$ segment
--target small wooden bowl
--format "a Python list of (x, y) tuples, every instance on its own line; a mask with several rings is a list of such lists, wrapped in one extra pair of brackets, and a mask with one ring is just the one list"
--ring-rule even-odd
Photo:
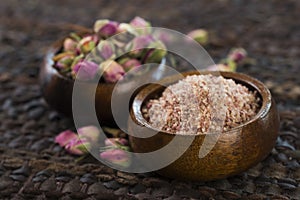
[[(55, 62), (51, 59), (62, 49), (64, 38), (63, 39), (56, 41), (48, 50), (44, 59), (44, 63), (41, 67), (39, 78), (39, 80), (41, 87), (42, 93), (47, 103), (52, 107), (58, 111), (68, 116), (72, 117), (72, 93), (74, 84), (74, 80), (64, 76), (60, 73), (53, 66)], [(95, 106), (96, 114), (100, 124), (104, 125), (117, 126), (112, 113), (111, 102), (113, 90), (116, 85), (115, 83), (107, 83), (98, 81), (98, 83), (88, 82), (82, 82), (84, 90), (83, 89), (80, 95), (83, 97), (90, 93), (95, 88), (95, 84), (97, 84), (96, 92), (95, 97)], [(94, 33), (93, 31), (84, 27), (79, 26), (75, 26), (78, 35), (82, 35), (81, 36)], [(120, 96), (125, 94), (126, 97), (126, 91), (131, 92), (130, 87), (125, 90), (121, 92)], [(154, 78), (158, 79), (164, 74), (156, 74)], [(162, 67), (166, 61), (165, 57), (159, 66)], [(124, 119), (125, 125), (127, 120)], [(120, 102), (123, 99), (120, 97)]]
[[(41, 67), (40, 74), (39, 78), (43, 96), (48, 104), (55, 109), (60, 112), (68, 116), (72, 116), (72, 95), (74, 80), (66, 77), (61, 74), (53, 67), (54, 61), (52, 60), (53, 56), (59, 52), (62, 48), (64, 39), (62, 39), (55, 42), (48, 50), (45, 57), (43, 65)], [(96, 112), (99, 122), (104, 124), (115, 125), (112, 114), (111, 107), (111, 100), (112, 92), (114, 88), (115, 84), (99, 82), (96, 89), (95, 100), (95, 106)], [(93, 31), (84, 27), (76, 26), (77, 34), (82, 35), (91, 34)], [(92, 83), (86, 82), (85, 85), (86, 90), (81, 92), (84, 97), (84, 93), (90, 91), (91, 88), (95, 88), (92, 84), (98, 84), (96, 83)]]
[[(239, 83), (247, 87), (251, 90), (256, 90), (262, 100), (261, 107), (259, 111), (255, 117), (249, 121), (228, 131), (221, 133), (217, 142), (211, 151), (203, 158), (199, 158), (199, 151), (206, 134), (196, 135), (192, 143), (184, 153), (174, 162), (164, 168), (159, 170), (158, 173), (165, 176), (179, 179), (203, 181), (207, 181), (225, 178), (242, 172), (255, 165), (266, 157), (275, 145), (276, 140), (279, 129), (279, 119), (275, 103), (271, 96), (270, 92), (262, 83), (255, 79), (243, 74), (230, 72), (219, 72), (223, 77), (230, 78)], [(151, 84), (140, 90), (134, 98), (131, 108), (131, 115), (134, 125), (129, 123), (129, 133), (136, 135), (151, 133), (155, 131), (143, 116), (141, 109), (149, 99), (158, 98), (165, 88), (161, 85)], [(152, 152), (161, 148), (170, 142), (174, 138), (174, 134), (162, 131), (159, 131), (156, 135), (146, 138), (130, 136), (129, 137), (133, 151), (140, 153)], [(177, 75), (164, 80), (164, 83), (168, 85), (176, 82), (180, 79)], [(185, 76), (196, 74), (200, 72), (187, 72), (182, 74)], [(176, 150), (176, 148), (170, 152), (166, 152), (166, 156), (172, 156)], [(192, 137), (189, 135), (177, 135), (183, 139), (187, 137)], [(201, 72), (201, 74), (207, 74), (213, 72)], [(137, 132), (142, 127), (144, 132)]]

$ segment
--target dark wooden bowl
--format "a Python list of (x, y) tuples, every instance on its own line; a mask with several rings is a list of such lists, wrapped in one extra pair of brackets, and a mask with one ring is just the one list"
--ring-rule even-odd
[[(41, 67), (40, 74), (39, 78), (43, 96), (49, 105), (58, 111), (68, 116), (72, 116), (72, 95), (74, 80), (64, 76), (57, 71), (53, 66), (54, 63), (52, 59), (54, 55), (58, 53), (61, 49), (63, 44), (64, 38), (55, 42), (48, 50), (45, 57), (43, 65)], [(112, 114), (111, 107), (111, 98), (113, 89), (115, 84), (101, 82), (97, 83), (90, 83), (86, 82), (88, 83), (83, 83), (86, 90), (82, 92), (83, 97), (89, 90), (89, 88), (93, 88), (92, 84), (98, 84), (97, 87), (95, 97), (95, 106), (96, 112), (99, 122), (104, 124), (115, 125)], [(92, 33), (92, 30), (82, 27), (77, 28), (78, 34), (81, 35)]]
[[(230, 72), (219, 72), (223, 77), (230, 78), (239, 83), (246, 86), (251, 90), (256, 90), (262, 99), (262, 104), (260, 110), (254, 118), (243, 124), (221, 134), (214, 147), (204, 158), (199, 158), (199, 151), (206, 134), (196, 135), (192, 143), (184, 153), (174, 162), (158, 171), (161, 175), (169, 177), (188, 180), (197, 180), (206, 181), (224, 178), (230, 176), (240, 173), (255, 165), (267, 156), (274, 146), (279, 129), (279, 119), (275, 103), (271, 96), (270, 92), (262, 83), (255, 79), (243, 74)], [(135, 135), (151, 133), (155, 131), (143, 116), (141, 110), (143, 105), (150, 99), (157, 98), (165, 88), (161, 85), (151, 84), (139, 91), (133, 100), (131, 108), (131, 115), (134, 125), (129, 122), (129, 129), (130, 133)], [(161, 131), (152, 137), (144, 138), (129, 136), (132, 148), (134, 152), (152, 152), (161, 148), (170, 142), (174, 138), (174, 134)], [(164, 80), (167, 85), (176, 82), (180, 79), (177, 75)], [(166, 152), (164, 156), (172, 156), (177, 150), (175, 147), (171, 152)], [(185, 76), (200, 73), (196, 72), (189, 72), (182, 74)], [(179, 135), (183, 141), (191, 135)], [(212, 72), (203, 72), (204, 75)], [(138, 131), (142, 128), (143, 132)]]
[[(65, 76), (58, 72), (58, 70), (53, 67), (54, 61), (52, 60), (53, 56), (59, 52), (62, 49), (64, 38), (63, 39), (56, 41), (48, 50), (45, 56), (43, 65), (41, 67), (40, 73), (39, 80), (41, 87), (42, 93), (47, 103), (52, 107), (58, 111), (68, 116), (72, 117), (72, 93), (74, 84), (74, 80)], [(99, 81), (98, 83), (86, 82), (79, 83), (84, 87), (80, 95), (83, 97), (90, 93), (95, 87), (95, 83), (97, 86), (95, 97), (95, 106), (96, 114), (100, 124), (104, 125), (117, 126), (112, 113), (111, 103), (112, 95), (114, 88), (116, 84), (112, 83), (107, 83)], [(75, 26), (78, 35), (84, 35), (93, 33), (93, 31), (84, 27), (79, 26)], [(126, 96), (126, 91), (131, 92), (129, 87), (125, 90), (121, 91), (118, 95), (120, 101), (122, 101), (122, 95)], [(166, 59), (164, 58), (159, 66), (163, 66)], [(156, 75), (154, 78), (159, 79), (161, 75)], [(124, 119), (124, 124), (127, 125), (127, 119)]]

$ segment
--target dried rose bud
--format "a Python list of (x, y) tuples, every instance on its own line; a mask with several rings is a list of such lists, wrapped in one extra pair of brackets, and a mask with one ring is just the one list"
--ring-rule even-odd
[(70, 67), (73, 62), (73, 61), (75, 57), (74, 53), (67, 51), (69, 52), (64, 52), (56, 55), (56, 56), (53, 57), (53, 59), (56, 63), (55, 64), (56, 67), (60, 69), (66, 69)]
[(64, 41), (63, 45), (64, 51), (73, 51), (75, 52), (76, 50), (77, 42), (70, 38), (66, 38)]
[(134, 28), (135, 28), (138, 33), (141, 34), (147, 34), (151, 33), (151, 27), (150, 29), (151, 25), (150, 22), (147, 21), (140, 17), (136, 16), (135, 18), (131, 20), (130, 25)]
[(123, 32), (127, 32), (133, 35), (137, 36), (138, 34), (138, 33), (134, 27), (127, 23), (120, 23), (118, 27), (118, 28), (117, 32), (119, 33)]
[(98, 52), (104, 60), (113, 59), (116, 57), (115, 52), (115, 48), (114, 44), (113, 44), (110, 42), (106, 40), (102, 40), (98, 45), (97, 48)]
[(127, 167), (129, 166), (131, 162), (129, 154), (125, 151), (120, 149), (109, 149), (105, 151), (100, 153), (100, 158), (101, 158), (109, 162), (123, 167)]
[(94, 143), (98, 141), (100, 134), (100, 133), (99, 129), (95, 126), (91, 126), (93, 125), (89, 126), (86, 126), (82, 127), (77, 130), (79, 137), (80, 138), (85, 138), (89, 140), (90, 142)]
[(148, 46), (149, 50), (145, 53), (143, 61), (144, 60), (145, 63), (160, 63), (164, 56), (165, 57), (167, 52), (166, 49), (165, 45), (161, 42), (159, 41), (157, 41), (152, 43)]
[(109, 37), (117, 33), (118, 29), (118, 23), (114, 21), (111, 21), (106, 19), (104, 20), (97, 20), (94, 25), (94, 32), (99, 34), (100, 35), (105, 37)]
[(138, 36), (136, 37), (130, 42), (126, 45), (126, 50), (131, 54), (138, 57), (139, 56), (144, 52), (144, 49), (149, 47), (151, 43), (153, 43), (155, 40), (152, 35), (141, 35), (143, 36)]
[(234, 48), (236, 49), (232, 49), (229, 54), (228, 56), (228, 60), (229, 59), (237, 63), (240, 63), (243, 59), (247, 57), (247, 53), (245, 49), (241, 48)]
[(77, 45), (77, 48), (81, 53), (86, 54), (93, 50), (95, 48), (96, 44), (98, 41), (98, 40), (97, 36), (93, 35), (89, 35), (91, 36), (87, 36), (81, 39)]
[(114, 146), (119, 145), (124, 146), (128, 146), (129, 143), (127, 142), (129, 141), (124, 138), (107, 138), (105, 141), (105, 145), (108, 146)]
[(136, 59), (132, 58), (133, 59), (128, 58), (124, 58), (126, 59), (123, 59), (119, 62), (123, 67), (126, 72), (130, 71), (131, 69), (135, 70), (139, 68), (140, 68), (141, 64), (142, 65), (140, 61)]
[(87, 61), (85, 60), (77, 63), (73, 68), (72, 74), (75, 78), (76, 75), (76, 79), (83, 80), (90, 80), (94, 79), (96, 74), (97, 74), (98, 69), (98, 65), (95, 63), (91, 61)]
[(78, 135), (75, 133), (69, 130), (67, 130), (60, 133), (60, 134), (55, 137), (55, 142), (59, 144), (59, 145), (63, 147), (70, 142), (70, 141), (78, 138)]
[(79, 138), (71, 140), (65, 146), (65, 148), (69, 153), (77, 155), (82, 155), (88, 153), (88, 152), (91, 148), (91, 143), (87, 140), (89, 139), (83, 138)]
[(122, 66), (116, 62), (112, 60), (108, 60), (100, 64), (100, 69), (103, 70), (103, 76), (106, 82), (113, 83), (117, 82), (118, 80), (122, 80), (125, 73), (125, 72)]
[(214, 65), (212, 65), (208, 67), (207, 68), (208, 71), (228, 71), (235, 72), (236, 70), (236, 64), (233, 62), (229, 62), (225, 63), (222, 63)]
[(142, 18), (138, 16), (137, 16), (130, 21), (130, 25), (131, 25), (136, 28), (150, 27), (151, 26), (150, 22), (149, 22)]
[(204, 45), (208, 43), (208, 32), (206, 30), (202, 29), (197, 29), (195, 30), (194, 30), (188, 33), (187, 35), (199, 43), (199, 44)]

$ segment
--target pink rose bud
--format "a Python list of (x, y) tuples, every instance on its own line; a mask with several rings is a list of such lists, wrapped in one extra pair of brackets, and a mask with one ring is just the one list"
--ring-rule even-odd
[(64, 41), (63, 45), (64, 49), (64, 51), (74, 51), (76, 50), (77, 42), (70, 38), (66, 38)]
[(228, 56), (228, 60), (229, 59), (237, 63), (241, 62), (245, 57), (246, 59), (247, 54), (246, 50), (242, 48), (234, 48), (236, 49), (232, 49), (229, 54)]
[(77, 45), (77, 48), (81, 53), (86, 54), (90, 52), (95, 48), (96, 44), (98, 41), (98, 40), (97, 36), (93, 35), (89, 35), (91, 36), (87, 36), (81, 39)]
[(89, 141), (85, 138), (77, 138), (77, 139), (70, 140), (68, 144), (66, 144), (65, 148), (69, 153), (77, 155), (81, 155), (85, 154), (91, 149), (91, 145)]
[(120, 149), (110, 149), (100, 153), (100, 158), (105, 160), (113, 164), (119, 165), (120, 166), (127, 167), (129, 166), (131, 161), (130, 160), (129, 154), (125, 151)]
[(161, 42), (159, 41), (155, 41), (157, 42), (153, 42), (148, 46), (149, 50), (147, 50), (146, 54), (145, 54), (143, 59), (144, 63), (157, 63), (161, 62), (162, 58), (166, 56), (167, 53), (165, 45)]
[(132, 70), (130, 69), (134, 69), (134, 70), (139, 68), (142, 65), (140, 61), (136, 59), (132, 58), (134, 59), (130, 59), (128, 58), (123, 60), (119, 63), (122, 65), (126, 72)]
[(123, 79), (125, 72), (122, 66), (116, 62), (112, 60), (108, 60), (102, 63), (101, 63), (100, 67), (103, 71), (103, 76), (106, 82), (113, 83), (117, 82), (119, 80)]
[(55, 66), (60, 69), (66, 69), (70, 67), (73, 62), (75, 57), (74, 53), (70, 52), (62, 52), (64, 53), (57, 54), (53, 59), (55, 62), (56, 60)]
[(95, 63), (91, 61), (87, 61), (85, 60), (77, 63), (73, 68), (73, 76), (76, 76), (76, 79), (83, 80), (83, 81), (90, 80), (94, 79), (96, 74), (97, 74), (98, 69), (98, 65)]
[(139, 56), (144, 52), (145, 48), (149, 48), (148, 47), (151, 43), (155, 41), (155, 39), (150, 35), (141, 35), (143, 36), (138, 36), (136, 37), (130, 42), (126, 45), (126, 51), (130, 52), (131, 55), (139, 57), (137, 56)]
[(114, 44), (106, 40), (102, 40), (98, 45), (97, 48), (102, 58), (106, 60), (110, 59), (114, 59), (116, 56), (114, 52), (115, 50)]
[(89, 126), (82, 127), (77, 130), (79, 137), (80, 138), (85, 138), (89, 140), (90, 142), (94, 143), (98, 141), (100, 134), (100, 133), (99, 129), (95, 126), (91, 126), (93, 125)]
[(188, 33), (187, 35), (199, 43), (199, 44), (204, 45), (208, 43), (208, 32), (206, 30), (202, 29), (197, 29), (195, 30), (194, 30)]
[(140, 28), (149, 27), (151, 26), (150, 22), (149, 22), (144, 19), (140, 17), (136, 16), (135, 18), (130, 21), (130, 25), (136, 28)]
[(212, 65), (208, 67), (207, 68), (208, 71), (229, 71), (233, 72), (236, 71), (236, 64), (232, 62), (228, 63), (222, 63), (214, 65)]
[(70, 142), (70, 141), (78, 138), (78, 135), (75, 133), (69, 130), (67, 130), (60, 133), (60, 134), (55, 137), (55, 142), (59, 144), (59, 145), (63, 147)]
[(107, 37), (111, 36), (117, 33), (118, 29), (118, 25), (120, 25), (116, 22), (107, 20), (97, 20), (94, 25), (94, 29), (95, 33), (97, 33), (102, 36)]
[(118, 28), (117, 32), (119, 33), (123, 32), (127, 32), (133, 35), (138, 35), (138, 34), (135, 29), (134, 27), (127, 23), (120, 23), (118, 27)]
[(105, 145), (108, 146), (114, 146), (119, 145), (124, 146), (128, 146), (129, 143), (127, 142), (129, 141), (124, 138), (108, 138), (106, 139), (105, 140)]

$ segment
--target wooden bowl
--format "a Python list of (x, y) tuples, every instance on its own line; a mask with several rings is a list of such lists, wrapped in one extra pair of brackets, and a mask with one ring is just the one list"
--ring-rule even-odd
[[(60, 112), (68, 116), (72, 116), (72, 95), (74, 80), (64, 76), (60, 73), (53, 67), (54, 61), (52, 60), (53, 56), (59, 52), (62, 49), (64, 38), (63, 39), (56, 41), (48, 50), (44, 59), (44, 63), (41, 67), (40, 74), (39, 78), (43, 96), (48, 104), (55, 109)], [(85, 82), (84, 85), (85, 90), (81, 92), (83, 96), (90, 91), (90, 89), (96, 87), (91, 84), (98, 84), (97, 87), (95, 97), (95, 106), (96, 112), (99, 122), (105, 124), (114, 125), (114, 122), (111, 110), (111, 98), (113, 89), (116, 84), (100, 82), (99, 83)], [(93, 31), (84, 27), (76, 26), (77, 34), (82, 36), (84, 35), (93, 33)]]
[[(196, 135), (192, 143), (184, 153), (174, 162), (158, 171), (159, 174), (169, 177), (188, 180), (206, 181), (225, 178), (242, 172), (255, 165), (266, 157), (275, 145), (276, 140), (279, 129), (279, 119), (275, 103), (271, 96), (270, 92), (262, 83), (255, 79), (243, 74), (230, 72), (219, 72), (223, 77), (232, 79), (236, 82), (241, 84), (247, 87), (251, 90), (256, 90), (262, 100), (261, 107), (255, 117), (249, 121), (228, 131), (221, 133), (217, 142), (211, 151), (204, 158), (199, 158), (199, 150), (207, 134), (202, 134)], [(150, 99), (156, 98), (161, 95), (165, 87), (156, 84), (152, 84), (140, 90), (134, 98), (130, 114), (135, 125), (129, 124), (129, 133), (135, 136), (129, 136), (130, 141), (133, 151), (141, 153), (152, 152), (161, 148), (170, 142), (174, 138), (174, 134), (162, 131), (159, 131), (156, 135), (146, 138), (138, 137), (136, 135), (152, 133), (155, 131), (143, 116), (141, 110), (143, 106)], [(176, 82), (181, 78), (174, 76), (162, 81), (168, 85)], [(177, 150), (175, 147), (171, 152), (165, 152), (166, 156), (173, 156)], [(199, 74), (199, 72), (187, 72), (182, 74), (185, 76), (195, 74)], [(177, 135), (183, 140), (192, 135)], [(213, 72), (201, 72), (201, 74), (207, 74)], [(138, 132), (142, 126), (144, 132)]]
[[(47, 103), (52, 107), (58, 111), (68, 116), (72, 117), (72, 93), (74, 84), (74, 80), (63, 75), (59, 71), (53, 67), (54, 61), (51, 59), (62, 49), (64, 38), (63, 39), (56, 41), (48, 50), (45, 56), (43, 66), (42, 64), (39, 77), (39, 81), (41, 86), (42, 93)], [(88, 94), (95, 88), (95, 83), (97, 86), (95, 97), (95, 106), (96, 114), (100, 124), (108, 125), (113, 126), (117, 126), (112, 113), (111, 103), (112, 95), (114, 88), (116, 84), (112, 83), (98, 82), (99, 83), (87, 82), (83, 82), (82, 80), (81, 84), (84, 89), (82, 91), (80, 95), (83, 97)], [(84, 35), (93, 33), (93, 31), (84, 27), (76, 26), (77, 34), (82, 36)], [(120, 95), (125, 95), (126, 91), (131, 92), (130, 86), (123, 90)], [(165, 57), (159, 65), (161, 68), (166, 61)], [(154, 74), (153, 75), (156, 79), (160, 79), (160, 75)], [(127, 120), (124, 119), (124, 124), (127, 124)], [(120, 102), (122, 99), (120, 96)]]

